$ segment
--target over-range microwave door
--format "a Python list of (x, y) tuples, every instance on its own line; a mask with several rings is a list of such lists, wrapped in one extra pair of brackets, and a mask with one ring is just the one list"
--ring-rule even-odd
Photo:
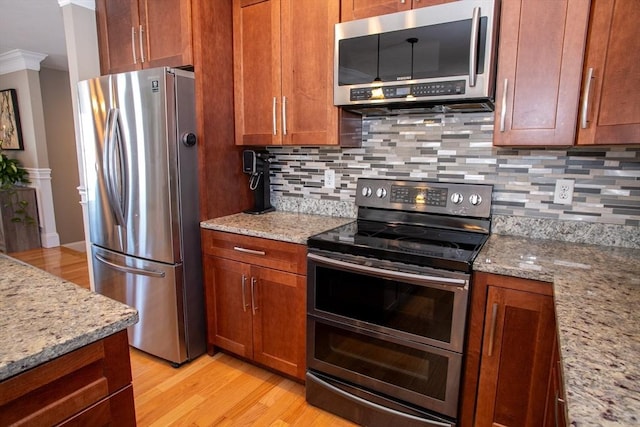
[(377, 106), (402, 103), (408, 108), (413, 104), (427, 105), (453, 102), (492, 100), (494, 95), (496, 44), (499, 1), (485, 0), (470, 0), (422, 8), (337, 24), (335, 28), (334, 77), (334, 104), (338, 106)]

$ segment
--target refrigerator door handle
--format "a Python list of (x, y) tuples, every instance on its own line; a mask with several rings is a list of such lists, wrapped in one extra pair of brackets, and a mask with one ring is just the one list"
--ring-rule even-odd
[(113, 212), (116, 219), (116, 223), (121, 226), (125, 225), (124, 214), (124, 210), (121, 201), (117, 193), (118, 184), (117, 179), (123, 177), (121, 164), (122, 162), (122, 145), (119, 139), (119, 112), (117, 108), (113, 108), (108, 111), (107, 118), (103, 158), (103, 171), (109, 204)]
[(98, 254), (95, 254), (95, 258), (100, 262), (114, 269), (122, 272), (153, 277), (157, 277), (161, 278), (165, 277), (165, 273), (160, 271), (139, 269), (131, 267), (123, 266), (109, 261)]

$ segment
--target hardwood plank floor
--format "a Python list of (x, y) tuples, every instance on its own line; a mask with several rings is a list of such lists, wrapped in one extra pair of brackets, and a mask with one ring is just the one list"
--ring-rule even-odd
[[(130, 350), (137, 426), (315, 426), (348, 427), (356, 425), (305, 403), (303, 385), (223, 353), (217, 353), (212, 357), (206, 354), (176, 369), (166, 362), (131, 347)], [(89, 289), (89, 279), (86, 254), (62, 247), (47, 249), (42, 248), (8, 255)]]
[(87, 262), (87, 258), (85, 253), (59, 246), (54, 248), (39, 248), (21, 252), (9, 253), (11, 257), (21, 260), (26, 263), (32, 265), (64, 279), (77, 284), (87, 289), (90, 289), (90, 283)]

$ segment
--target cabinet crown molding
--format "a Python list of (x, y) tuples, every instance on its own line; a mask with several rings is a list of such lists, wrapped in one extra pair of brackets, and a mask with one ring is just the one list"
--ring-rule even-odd
[(40, 71), (40, 64), (48, 55), (40, 53), (19, 49), (15, 49), (10, 51), (0, 54), (0, 75), (8, 74), (16, 71), (29, 70)]

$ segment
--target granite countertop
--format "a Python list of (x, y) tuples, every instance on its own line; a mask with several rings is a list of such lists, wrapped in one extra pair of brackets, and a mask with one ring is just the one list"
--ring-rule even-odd
[(553, 283), (558, 332), (569, 421), (576, 426), (607, 425), (640, 425), (640, 249), (590, 245), (494, 234), (490, 237), (474, 263), (474, 270)]
[(61, 279), (41, 270), (4, 255), (0, 255), (0, 381), (120, 331), (138, 322), (138, 310)]
[(201, 228), (234, 233), (306, 245), (308, 237), (354, 221), (354, 218), (348, 218), (275, 211), (259, 215), (240, 213), (201, 222)]

